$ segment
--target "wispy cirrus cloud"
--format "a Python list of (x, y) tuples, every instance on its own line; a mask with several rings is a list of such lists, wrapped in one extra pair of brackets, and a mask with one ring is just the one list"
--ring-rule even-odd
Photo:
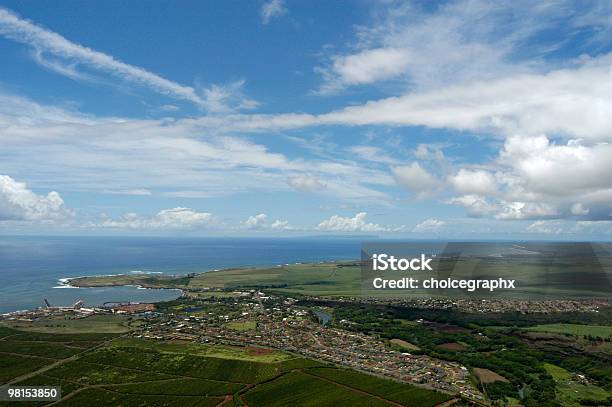
[(382, 169), (364, 167), (357, 161), (311, 158), (291, 158), (266, 144), (237, 135), (231, 136), (211, 132), (197, 120), (189, 119), (164, 120), (96, 117), (54, 106), (42, 105), (22, 97), (3, 95), (0, 91), (0, 130), (3, 148), (3, 169), (9, 174), (18, 174), (28, 180), (35, 179), (37, 185), (50, 185), (63, 191), (84, 191), (109, 194), (161, 196), (179, 198), (219, 197), (248, 192), (255, 193), (265, 191), (289, 192), (296, 190), (326, 195), (340, 200), (383, 202), (390, 198), (387, 194), (380, 191), (380, 187), (393, 185), (393, 179)]
[(216, 113), (256, 107), (258, 103), (241, 95), (244, 80), (229, 83), (225, 85), (215, 85), (199, 90), (191, 86), (187, 86), (165, 78), (146, 69), (123, 62), (109, 55), (71, 41), (63, 36), (19, 16), (8, 9), (0, 7), (0, 35), (20, 43), (31, 46), (33, 59), (39, 64), (60, 74), (78, 80), (95, 80), (91, 75), (80, 70), (81, 66), (92, 70), (106, 73), (119, 78), (124, 81), (146, 87), (160, 94), (194, 103), (204, 109)]
[(263, 4), (261, 10), (261, 15), (262, 23), (266, 24), (270, 23), (273, 19), (278, 18), (282, 16), (287, 13), (287, 9), (285, 5), (283, 0), (270, 0)]
[[(562, 67), (564, 62), (548, 57), (569, 47), (573, 52), (609, 46), (612, 22), (608, 17), (612, 11), (610, 2), (578, 2), (574, 0), (543, 1), (536, 3), (524, 0), (503, 3), (480, 0), (458, 0), (432, 4), (413, 2), (383, 2), (374, 7), (372, 22), (355, 27), (355, 37), (347, 43), (346, 51), (333, 53), (315, 70), (322, 75), (323, 82), (317, 93), (334, 93), (352, 86), (369, 85), (391, 80), (399, 84), (395, 89), (420, 91), (484, 79), (492, 79), (523, 73), (535, 73), (549, 70), (551, 66)], [(551, 30), (561, 31), (556, 35), (548, 35)]]

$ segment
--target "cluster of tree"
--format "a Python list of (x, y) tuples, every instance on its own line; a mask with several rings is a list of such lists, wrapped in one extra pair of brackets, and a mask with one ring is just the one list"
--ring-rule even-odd
[(597, 336), (589, 334), (590, 335), (583, 335), (583, 338), (592, 342), (611, 342), (611, 338), (609, 337), (605, 337)]
[(579, 403), (584, 406), (595, 406), (599, 407), (606, 406), (612, 406), (612, 395), (605, 400), (586, 399), (586, 398), (579, 400)]

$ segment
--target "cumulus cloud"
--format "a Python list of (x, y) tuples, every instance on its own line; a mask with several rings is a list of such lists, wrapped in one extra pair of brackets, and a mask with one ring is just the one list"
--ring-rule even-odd
[(544, 135), (529, 136), (513, 135), (506, 139), (497, 159), (488, 164), (496, 168), (496, 176), (484, 171), (461, 170), (449, 179), (456, 191), (465, 195), (450, 199), (449, 203), (463, 205), (471, 215), (481, 216), (491, 214), (496, 218), (505, 220), (522, 219), (577, 218), (583, 220), (604, 220), (612, 218), (612, 164), (608, 158), (612, 155), (612, 146), (607, 142), (602, 142), (572, 139), (565, 142), (553, 141)]
[(493, 175), (488, 172), (480, 170), (476, 170), (472, 171), (464, 169), (460, 169), (456, 174), (452, 175), (449, 179), (450, 183), (458, 193), (468, 195), (472, 194), (477, 195), (494, 195), (497, 191), (497, 184)]
[(477, 195), (465, 195), (461, 196), (452, 198), (447, 201), (450, 204), (454, 204), (463, 206), (467, 210), (468, 214), (475, 217), (479, 217), (483, 216), (488, 215), (497, 211), (499, 207), (494, 203), (489, 201), (488, 197), (484, 197)]
[(91, 223), (86, 225), (86, 227), (95, 228), (100, 228), (156, 230), (187, 229), (205, 228), (213, 224), (213, 214), (205, 212), (199, 212), (189, 208), (179, 207), (175, 208), (162, 210), (152, 217), (147, 218), (134, 213), (129, 213), (124, 215), (118, 219), (107, 219), (99, 223)]
[(339, 56), (333, 57), (332, 64), (329, 69), (317, 69), (326, 77), (326, 82), (320, 91), (321, 93), (331, 92), (345, 87), (346, 86), (367, 84), (394, 77), (403, 73), (409, 64), (411, 57), (405, 50), (390, 48), (379, 48), (362, 51), (356, 54)]
[(318, 224), (317, 230), (325, 231), (348, 232), (389, 232), (398, 231), (402, 229), (401, 227), (388, 227), (366, 221), (367, 213), (365, 212), (361, 212), (352, 217), (343, 217), (338, 215), (334, 215)]
[(445, 222), (434, 218), (429, 218), (416, 225), (412, 230), (412, 232), (417, 233), (437, 232), (441, 227), (445, 225)]
[(612, 156), (612, 145), (606, 142), (586, 144), (579, 140), (570, 140), (566, 143), (560, 144), (551, 142), (547, 136), (511, 136), (506, 141), (500, 157), (502, 163), (507, 165), (514, 170), (524, 183), (526, 188), (535, 193), (547, 194), (559, 196), (567, 196), (568, 192), (572, 194), (588, 191), (604, 190), (612, 187), (612, 161), (608, 158)]
[(501, 211), (496, 214), (495, 217), (502, 220), (514, 220), (555, 217), (559, 215), (557, 208), (553, 205), (537, 202), (523, 202), (518, 201), (514, 202), (505, 202), (501, 204)]
[(289, 224), (289, 221), (285, 220), (276, 219), (271, 224), (267, 222), (269, 218), (267, 214), (261, 213), (256, 215), (250, 216), (246, 221), (242, 222), (242, 226), (247, 229), (261, 231), (265, 230), (270, 231), (291, 231), (296, 229)]
[(291, 230), (295, 229), (291, 226), (287, 220), (276, 220), (271, 224), (270, 228), (273, 230), (283, 230), (285, 231), (287, 230)]
[(0, 222), (9, 220), (20, 221), (55, 221), (67, 218), (71, 213), (66, 207), (60, 194), (54, 191), (50, 192), (46, 195), (39, 195), (28, 189), (26, 184), (15, 180), (9, 176), (5, 175), (0, 175)]
[(264, 227), (266, 223), (268, 217), (265, 213), (261, 213), (253, 216), (250, 216), (244, 223), (245, 226), (250, 229), (260, 229)]
[(286, 8), (283, 0), (270, 0), (262, 5), (261, 12), (262, 23), (267, 24), (274, 19), (282, 16), (287, 13), (287, 8)]
[(397, 166), (392, 168), (392, 172), (398, 184), (413, 192), (418, 195), (422, 195), (435, 189), (438, 187), (439, 183), (438, 179), (421, 166), (418, 162), (413, 162), (412, 164), (403, 166)]
[(570, 210), (572, 214), (577, 216), (588, 215), (590, 211), (589, 209), (584, 207), (581, 203), (576, 203), (572, 205)]

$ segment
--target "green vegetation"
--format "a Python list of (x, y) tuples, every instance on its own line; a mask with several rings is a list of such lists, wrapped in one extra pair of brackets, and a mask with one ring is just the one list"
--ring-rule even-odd
[(230, 394), (234, 394), (245, 387), (239, 384), (201, 379), (180, 378), (176, 379), (153, 381), (145, 383), (130, 384), (109, 388), (114, 391), (132, 394), (143, 394), (154, 395), (158, 394), (192, 396), (220, 396)]
[[(212, 406), (225, 402), (227, 406), (242, 406), (243, 400), (252, 406), (272, 406), (293, 404), (319, 406), (331, 405), (386, 406), (399, 402), (409, 405), (430, 406), (449, 399), (448, 395), (354, 371), (335, 368), (324, 363), (268, 349), (127, 338), (115, 338), (110, 334), (58, 334), (20, 331), (4, 327), (0, 331), (0, 378), (3, 383), (27, 374), (17, 385), (58, 385), (62, 387), (62, 399), (58, 406), (94, 405), (99, 406)], [(41, 406), (44, 402), (34, 402), (23, 405)], [(32, 355), (45, 354), (53, 359)], [(53, 367), (37, 371), (55, 362)]]
[(239, 331), (252, 330), (256, 329), (257, 325), (258, 324), (254, 321), (239, 321), (241, 322), (235, 321), (237, 322), (231, 322), (227, 324), (226, 325), (227, 328), (233, 329)]
[(269, 379), (278, 374), (278, 367), (274, 364), (259, 362), (250, 362), (239, 360), (197, 356), (186, 353), (181, 354), (175, 353), (161, 353), (156, 351), (134, 347), (128, 348), (120, 348), (114, 347), (86, 355), (81, 360), (95, 364), (158, 372), (166, 374), (241, 383), (252, 383)]
[[(583, 405), (595, 405), (602, 404), (610, 397), (610, 393), (601, 388), (591, 384), (577, 376), (558, 366), (546, 363), (544, 367), (551, 375), (555, 381), (556, 385), (557, 400), (564, 406), (577, 407)], [(587, 403), (590, 401), (594, 403), (591, 404)]]
[(117, 337), (117, 334), (103, 333), (82, 333), (68, 334), (46, 333), (31, 332), (15, 331), (20, 332), (10, 337), (10, 340), (15, 341), (24, 341), (47, 342), (59, 342), (82, 343), (97, 343)]
[(314, 368), (307, 371), (309, 373), (364, 392), (403, 404), (427, 407), (436, 405), (452, 398), (450, 395), (425, 389), (362, 373), (345, 369), (325, 368)]
[(122, 406), (123, 407), (139, 407), (143, 406), (156, 407), (211, 407), (220, 403), (222, 399), (216, 398), (175, 396), (157, 395), (137, 395), (125, 394), (113, 391), (105, 390), (94, 388), (90, 388), (82, 391), (76, 394), (72, 397), (58, 404), (63, 407), (80, 407), (85, 406), (108, 407)]
[(282, 369), (284, 371), (288, 371), (296, 369), (304, 369), (314, 367), (320, 367), (325, 366), (325, 363), (317, 361), (310, 359), (298, 358), (294, 358), (281, 363)]
[(0, 384), (5, 383), (24, 374), (34, 371), (50, 363), (49, 359), (38, 358), (38, 357), (23, 356), (0, 353)]
[(154, 341), (124, 338), (120, 338), (113, 341), (109, 346), (111, 348), (126, 348), (121, 350), (136, 348), (139, 350), (146, 350), (158, 352), (165, 354), (175, 354), (211, 357), (225, 359), (233, 359), (243, 361), (265, 362), (266, 363), (278, 362), (294, 358), (294, 356), (278, 351), (268, 349), (264, 352), (258, 352), (259, 348), (231, 346), (210, 344), (189, 343), (181, 342)]
[(529, 331), (565, 334), (577, 336), (590, 336), (594, 337), (607, 338), (612, 336), (612, 325), (607, 326), (597, 325), (567, 324), (561, 323), (557, 323), (555, 324), (548, 324), (538, 325), (526, 328), (525, 329)]
[(41, 343), (24, 341), (9, 341), (5, 340), (0, 342), (0, 353), (12, 353), (58, 359), (63, 359), (78, 353), (82, 352), (82, 349), (67, 346), (61, 343), (45, 342)]
[(1, 337), (0, 342), (0, 384), (30, 373), (57, 361), (65, 359), (99, 345), (104, 341), (111, 339), (114, 335), (108, 334), (95, 334), (91, 333), (83, 334), (53, 334), (33, 332), (25, 332), (4, 326), (0, 330)]
[(123, 275), (101, 276), (81, 277), (69, 280), (70, 285), (77, 287), (89, 287), (112, 286), (139, 285), (148, 288), (184, 288), (189, 282), (189, 276), (148, 275), (136, 274), (134, 275)]
[[(471, 368), (486, 369), (508, 380), (508, 384), (500, 380), (479, 385), (491, 400), (518, 399), (523, 406), (534, 406), (559, 405), (555, 398), (557, 384), (544, 366), (545, 362), (552, 363), (571, 371), (583, 374), (598, 387), (612, 395), (612, 360), (603, 340), (595, 341), (581, 337), (567, 337), (557, 334), (540, 334), (510, 327), (499, 329), (488, 328), (494, 317), (490, 314), (470, 314), (441, 310), (423, 310), (397, 306), (353, 304), (343, 302), (335, 307), (334, 314), (337, 320), (347, 320), (352, 323), (343, 325), (345, 329), (359, 331), (391, 340), (401, 340), (420, 347), (420, 352), (413, 349), (412, 353), (425, 353), (434, 357), (458, 362)], [(558, 319), (577, 320), (579, 316), (569, 314), (553, 315), (532, 315), (506, 314), (503, 319), (498, 317), (497, 324), (534, 326), (540, 324), (548, 326), (559, 323)], [(333, 306), (333, 301), (303, 301), (304, 305), (316, 306), (320, 305)], [(599, 318), (601, 314), (609, 317), (609, 310), (605, 309), (599, 314), (582, 314), (582, 319)], [(418, 324), (407, 324), (397, 323), (402, 319), (408, 321), (425, 320)], [(519, 389), (524, 396), (521, 400)]]
[(24, 331), (46, 333), (73, 334), (96, 333), (123, 333), (131, 330), (127, 324), (129, 317), (118, 315), (93, 315), (86, 317), (67, 317), (69, 316), (39, 318), (33, 321), (16, 321), (10, 322), (10, 327)]
[(420, 349), (419, 347), (413, 344), (400, 339), (391, 339), (389, 342), (397, 347), (402, 350), (417, 351), (421, 350)]
[(92, 385), (103, 384), (110, 384), (130, 382), (142, 382), (170, 378), (170, 376), (146, 371), (131, 369), (126, 369), (108, 365), (100, 366), (102, 364), (87, 363), (80, 360), (66, 363), (45, 372), (46, 375), (57, 378), (79, 383)]
[(243, 396), (249, 406), (255, 406), (313, 406), (311, 407), (348, 405), (355, 406), (389, 406), (390, 402), (362, 393), (353, 391), (345, 387), (299, 372), (291, 372), (275, 380), (257, 386)]

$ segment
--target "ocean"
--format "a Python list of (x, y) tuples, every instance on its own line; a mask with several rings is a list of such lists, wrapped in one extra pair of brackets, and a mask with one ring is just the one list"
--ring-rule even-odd
[(134, 287), (72, 288), (62, 285), (60, 279), (81, 276), (133, 273), (156, 273), (179, 274), (207, 271), (232, 267), (272, 265), (290, 263), (359, 259), (361, 240), (348, 238), (187, 238), (135, 237), (10, 237), (0, 236), (0, 313), (36, 308), (44, 305), (45, 298), (54, 306), (70, 305), (81, 299), (89, 306), (99, 305), (107, 301), (156, 301), (171, 300), (179, 295), (178, 290), (147, 290)]

